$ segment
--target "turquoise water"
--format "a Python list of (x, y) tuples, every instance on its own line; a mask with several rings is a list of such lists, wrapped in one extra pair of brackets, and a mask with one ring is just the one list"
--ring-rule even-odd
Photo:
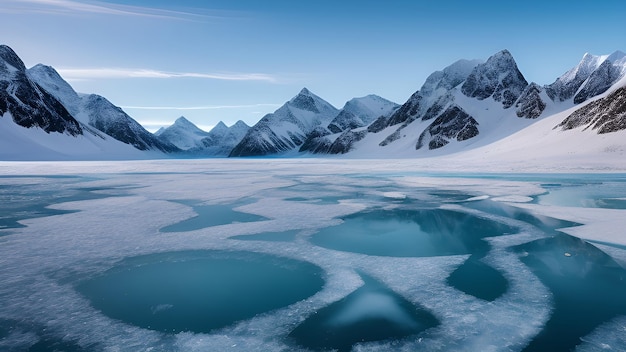
[(517, 233), (516, 228), (461, 212), (441, 209), (414, 209), (400, 209), (366, 211), (342, 218), (343, 223), (339, 225), (322, 229), (311, 237), (311, 242), (318, 246), (338, 250), (379, 256), (410, 257), (446, 256), (450, 255), (469, 254), (477, 252), (484, 253), (488, 251), (489, 245), (482, 238)]
[(94, 179), (72, 176), (39, 176), (35, 177), (20, 177), (14, 178), (23, 181), (16, 184), (3, 184), (3, 181), (13, 179), (8, 177), (0, 177), (0, 230), (25, 227), (20, 222), (21, 220), (73, 213), (73, 210), (60, 210), (48, 208), (49, 206), (60, 203), (86, 200), (101, 199), (114, 196), (116, 194), (123, 194), (124, 190), (118, 190), (113, 187), (87, 187), (80, 184)]
[(364, 342), (397, 339), (419, 334), (440, 324), (437, 318), (429, 311), (408, 301), (380, 283), (363, 274), (364, 285), (346, 297), (316, 312), (291, 332), (289, 336), (298, 344), (316, 350), (326, 350), (349, 351), (355, 344)]
[[(134, 195), (163, 204), (163, 196), (141, 190), (142, 183), (149, 189), (151, 176), (158, 176), (157, 186), (168, 176), (175, 185), (176, 173), (131, 173), (117, 186), (94, 186), (88, 183), (124, 175), (44, 177), (0, 177), (0, 351), (56, 351), (147, 350), (158, 351), (219, 350), (345, 351), (356, 350), (423, 350), (570, 351), (582, 347), (590, 334), (603, 343), (603, 334), (621, 334), (623, 330), (605, 330), (607, 323), (626, 318), (626, 268), (592, 244), (564, 234), (561, 229), (580, 225), (491, 200), (465, 201), (481, 192), (399, 186), (384, 176), (337, 177), (304, 184), (295, 176), (291, 187), (260, 187), (256, 193), (249, 190), (232, 204), (211, 205), (208, 196), (201, 200), (178, 201), (196, 212), (190, 218), (160, 228), (161, 232), (185, 232), (220, 226), (220, 237), (209, 230), (187, 235), (154, 236), (153, 229), (137, 236), (138, 227), (113, 226), (105, 235), (92, 235), (93, 224), (129, 224), (135, 222), (133, 208), (119, 218), (101, 218), (98, 214), (115, 214), (120, 202), (107, 203), (106, 199)], [(504, 178), (539, 183), (547, 193), (534, 198), (537, 204), (619, 210), (626, 208), (626, 177), (583, 175), (488, 176), (496, 182)], [(296, 205), (305, 210), (295, 218), (288, 218), (277, 208), (271, 219), (234, 209), (253, 199)], [(71, 222), (55, 221), (53, 227), (45, 227), (45, 219), (37, 222), (37, 229), (60, 236), (41, 236), (20, 220), (72, 213)], [(49, 206), (76, 200), (76, 211), (57, 211)], [(625, 351), (626, 346), (616, 341), (594, 350)], [(93, 200), (83, 215), (90, 221), (82, 221), (80, 200)], [(198, 178), (217, 177), (226, 185), (228, 177), (217, 174), (201, 174)], [(166, 211), (157, 207), (146, 213), (167, 217)], [(405, 198), (387, 198), (385, 192), (405, 193)], [(623, 252), (626, 246), (597, 242)], [(290, 230), (277, 230), (275, 224), (283, 222)], [(246, 221), (252, 226), (229, 226)], [(195, 173), (180, 173), (188, 179)]]
[(549, 320), (543, 329), (524, 350), (533, 351), (571, 350), (580, 343), (580, 337), (588, 334), (601, 324), (619, 316), (626, 315), (626, 270), (618, 265), (611, 257), (585, 241), (563, 234), (531, 242), (514, 248), (524, 262), (553, 293), (554, 309)]
[(186, 331), (201, 333), (228, 326), (238, 321), (251, 318), (256, 315), (289, 305), (308, 297), (320, 290), (324, 282), (321, 269), (311, 264), (290, 259), (250, 252), (200, 251), (186, 251), (154, 254), (126, 259), (102, 274), (78, 284), (76, 289), (88, 298), (93, 306), (111, 318), (148, 329), (171, 333)]
[(179, 203), (192, 207), (194, 211), (197, 215), (174, 224), (161, 228), (160, 232), (182, 232), (193, 231), (213, 226), (229, 224), (240, 222), (252, 222), (256, 221), (267, 220), (267, 218), (253, 214), (246, 213), (233, 210), (234, 205), (224, 205), (218, 204), (212, 205), (200, 204), (194, 201), (179, 201)]

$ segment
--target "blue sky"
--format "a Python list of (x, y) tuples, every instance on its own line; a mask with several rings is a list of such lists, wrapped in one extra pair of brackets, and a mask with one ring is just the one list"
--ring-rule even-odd
[(182, 115), (206, 130), (222, 119), (228, 126), (240, 119), (251, 125), (306, 87), (339, 108), (352, 97), (376, 94), (401, 104), (421, 86), (428, 75), (460, 59), (485, 59), (502, 48), (510, 50), (527, 80), (547, 85), (577, 63), (585, 52), (600, 55), (626, 49), (626, 2), (622, 0), (587, 2), (531, 0), (520, 2), (494, 1), (354, 1), (160, 0), (3, 0), (0, 4), (0, 42), (11, 46), (29, 67), (41, 63), (54, 66), (78, 92), (102, 94), (152, 131)]

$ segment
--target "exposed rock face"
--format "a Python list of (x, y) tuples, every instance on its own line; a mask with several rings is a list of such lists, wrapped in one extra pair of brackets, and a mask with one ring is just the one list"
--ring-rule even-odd
[(181, 151), (177, 147), (169, 143), (162, 141), (144, 128), (137, 122), (129, 116), (120, 108), (114, 105), (104, 97), (94, 94), (83, 96), (83, 108), (88, 112), (90, 125), (114, 138), (127, 144), (129, 144), (140, 150), (159, 150), (165, 152), (174, 152)]
[(437, 71), (430, 75), (420, 90), (413, 94), (406, 103), (401, 106), (398, 110), (385, 121), (380, 119), (376, 121), (368, 127), (368, 132), (377, 132), (387, 127), (399, 124), (401, 125), (391, 134), (384, 139), (379, 145), (386, 146), (402, 137), (404, 129), (417, 119), (425, 120), (434, 119), (455, 103), (452, 91), (458, 86), (464, 82), (480, 63), (479, 61), (459, 60), (441, 71)]
[(49, 133), (53, 132), (69, 134), (74, 136), (84, 134), (80, 124), (58, 100), (35, 82), (28, 78), (24, 64), (14, 51), (6, 45), (0, 45), (0, 118), (6, 113), (10, 113), (15, 123), (26, 128), (40, 128)]
[(566, 101), (573, 98), (574, 104), (580, 104), (593, 97), (605, 92), (626, 75), (626, 54), (617, 50), (613, 54), (606, 56), (597, 56), (589, 54), (585, 54), (579, 64), (561, 76), (553, 83), (545, 87), (547, 95), (554, 101)]
[(560, 77), (553, 83), (545, 87), (547, 95), (554, 101), (565, 101), (573, 98), (578, 90), (589, 77), (598, 67), (602, 61), (601, 57), (586, 53), (578, 65), (567, 72)]
[(328, 103), (304, 88), (300, 93), (273, 113), (265, 116), (249, 130), (243, 139), (234, 147), (229, 156), (233, 157), (242, 156), (260, 156), (287, 152), (297, 150), (304, 142), (308, 134), (312, 132), (316, 127), (327, 126), (338, 113), (338, 110)]
[(327, 153), (335, 153), (332, 151), (337, 151), (340, 153), (346, 153), (342, 147), (330, 148), (333, 144), (338, 145), (342, 142), (336, 139), (341, 138), (340, 132), (349, 131), (366, 126), (378, 118), (384, 119), (397, 109), (399, 105), (375, 95), (369, 95), (364, 97), (351, 99), (344, 106), (326, 128), (320, 126), (307, 135), (307, 138), (300, 148), (300, 152)]
[(575, 111), (556, 127), (560, 127), (564, 130), (569, 130), (584, 126), (584, 130), (591, 128), (598, 131), (598, 134), (608, 133), (626, 129), (626, 87), (622, 87), (604, 98), (594, 101)]
[(333, 141), (328, 136), (332, 134), (327, 128), (321, 127), (317, 127), (308, 135), (306, 140), (301, 146), (299, 150), (300, 152), (323, 153), (328, 153), (331, 145)]
[(82, 126), (91, 130), (87, 125), (120, 141), (133, 146), (140, 150), (158, 150), (164, 152), (176, 152), (180, 149), (168, 142), (162, 141), (144, 128), (136, 121), (129, 116), (120, 108), (114, 105), (104, 97), (95, 94), (85, 95), (79, 95), (51, 66), (37, 65), (27, 71), (27, 75), (47, 92), (53, 96), (77, 119), (82, 122)]
[(353, 148), (353, 144), (359, 141), (364, 138), (367, 134), (367, 130), (355, 131), (351, 130), (347, 130), (340, 135), (331, 145), (329, 149), (329, 154), (344, 154), (348, 152)]
[[(421, 89), (416, 92), (392, 115), (387, 119), (385, 127), (391, 126), (402, 123), (407, 124), (415, 120), (420, 118), (425, 120), (434, 118), (446, 108), (453, 100), (450, 94), (451, 90), (465, 81), (475, 68), (479, 65), (479, 61), (459, 60), (441, 71), (437, 71), (431, 74), (426, 80)], [(371, 132), (375, 132), (382, 125), (382, 121), (377, 121), (377, 127), (373, 127)]]
[(463, 141), (479, 135), (478, 123), (474, 118), (457, 106), (452, 106), (438, 117), (433, 122), (419, 137), (416, 149), (420, 149), (426, 145), (430, 150), (440, 148), (448, 144), (450, 140), (455, 139), (458, 141)]
[(584, 85), (574, 97), (574, 103), (577, 104), (581, 103), (592, 97), (596, 96), (605, 92), (614, 84), (626, 75), (626, 54), (618, 51), (611, 55), (599, 65), (597, 69), (593, 71), (586, 81)]
[(496, 101), (502, 103), (504, 108), (509, 108), (514, 104), (528, 84), (528, 83), (519, 70), (516, 63), (511, 54), (506, 49), (492, 56), (483, 64), (476, 66), (472, 72), (462, 85), (461, 90), (464, 95), (482, 100), (491, 97)]
[(339, 133), (346, 130), (353, 129), (366, 126), (381, 116), (387, 116), (399, 107), (399, 105), (375, 95), (369, 95), (364, 97), (352, 99), (346, 103), (339, 113), (331, 122), (327, 127), (330, 132), (335, 133)]
[(542, 88), (540, 86), (533, 82), (523, 91), (515, 105), (516, 109), (516, 115), (521, 118), (536, 119), (542, 114), (546, 107), (546, 103), (542, 100), (541, 95)]

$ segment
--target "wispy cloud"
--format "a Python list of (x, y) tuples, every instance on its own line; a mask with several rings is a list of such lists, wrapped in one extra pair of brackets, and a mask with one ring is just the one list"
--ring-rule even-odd
[(261, 103), (263, 104), (254, 104), (232, 105), (224, 105), (202, 106), (183, 107), (161, 106), (121, 106), (121, 108), (130, 110), (134, 109), (139, 110), (207, 110), (230, 109), (240, 109), (260, 107), (277, 107), (281, 105), (279, 104)]
[(218, 80), (239, 81), (264, 81), (273, 83), (277, 83), (277, 78), (269, 74), (257, 73), (217, 73), (171, 72), (147, 69), (108, 68), (81, 68), (77, 69), (69, 68), (62, 68), (57, 70), (66, 80), (71, 81), (94, 79), (110, 79), (133, 78), (152, 78), (159, 79), (182, 78), (194, 78)]
[(86, 14), (144, 17), (183, 19), (196, 19), (204, 17), (213, 17), (201, 14), (197, 14), (188, 12), (174, 11), (148, 7), (114, 4), (98, 1), (58, 0), (3, 0), (3, 4), (0, 8), (0, 12), (21, 13), (42, 13), (59, 15)]

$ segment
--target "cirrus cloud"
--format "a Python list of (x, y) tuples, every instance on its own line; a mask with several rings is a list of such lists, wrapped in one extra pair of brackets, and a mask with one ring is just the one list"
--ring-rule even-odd
[(274, 76), (268, 74), (258, 73), (207, 73), (185, 72), (172, 72), (148, 69), (110, 68), (61, 68), (56, 70), (68, 81), (75, 81), (97, 79), (116, 79), (139, 78), (172, 79), (170, 78), (193, 78), (219, 80), (234, 81), (263, 81), (273, 83), (277, 83), (278, 79)]

